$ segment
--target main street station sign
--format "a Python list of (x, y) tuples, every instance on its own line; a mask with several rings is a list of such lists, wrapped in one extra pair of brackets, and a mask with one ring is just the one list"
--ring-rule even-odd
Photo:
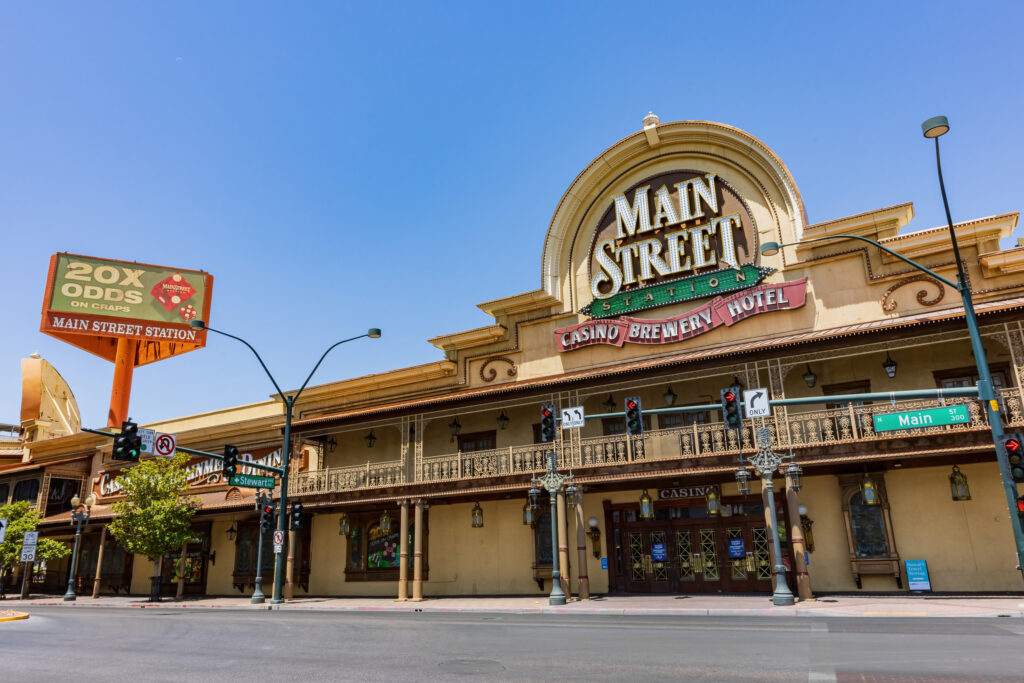
[(117, 338), (138, 339), (147, 344), (139, 354), (137, 366), (205, 346), (206, 331), (191, 328), (188, 323), (194, 319), (208, 320), (213, 277), (207, 272), (90, 257), (61, 253), (51, 257), (40, 328), (42, 332), (112, 361), (115, 356)]
[[(693, 170), (678, 170), (651, 177), (615, 196), (597, 224), (589, 261), (589, 287), (593, 300), (579, 310), (593, 320), (555, 331), (557, 349), (564, 352), (596, 344), (662, 344), (679, 342), (759, 314), (802, 307), (806, 299), (806, 279), (778, 284), (761, 283), (773, 270), (754, 263), (757, 252), (757, 232), (753, 217), (743, 200), (716, 173)], [(629, 314), (687, 302), (698, 304), (683, 313), (665, 318), (638, 318)]]

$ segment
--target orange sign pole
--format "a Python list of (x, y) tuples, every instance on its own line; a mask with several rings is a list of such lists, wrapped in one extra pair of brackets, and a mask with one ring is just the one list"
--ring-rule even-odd
[(108, 426), (115, 427), (119, 426), (130, 417), (128, 413), (132, 381), (139, 340), (126, 338), (118, 338), (114, 366), (114, 372), (108, 419)]

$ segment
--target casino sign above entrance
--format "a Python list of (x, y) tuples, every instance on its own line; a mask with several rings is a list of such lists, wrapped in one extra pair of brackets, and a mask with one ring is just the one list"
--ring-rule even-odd
[[(663, 344), (681, 341), (761, 313), (803, 307), (806, 293), (806, 279), (779, 284), (759, 284), (774, 271), (755, 263), (757, 232), (752, 215), (741, 198), (715, 173), (681, 169), (651, 177), (615, 196), (597, 224), (589, 261), (589, 287), (593, 300), (579, 311), (595, 319), (554, 332), (559, 351), (569, 351), (595, 344)], [(698, 300), (707, 300), (682, 314), (658, 319), (632, 318), (626, 314)]]

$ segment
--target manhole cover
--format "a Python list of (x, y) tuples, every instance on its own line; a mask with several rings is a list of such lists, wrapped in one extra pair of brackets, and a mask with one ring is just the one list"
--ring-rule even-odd
[(491, 660), (459, 659), (455, 660), (450, 660), (440, 663), (440, 669), (447, 673), (466, 675), (498, 673), (506, 669), (499, 662)]

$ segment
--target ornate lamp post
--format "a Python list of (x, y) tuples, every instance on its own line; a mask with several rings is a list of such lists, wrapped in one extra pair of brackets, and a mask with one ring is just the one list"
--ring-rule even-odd
[[(566, 596), (560, 585), (560, 578), (558, 547), (557, 492), (566, 480), (571, 480), (571, 476), (562, 475), (557, 472), (554, 451), (549, 451), (547, 455), (548, 463), (547, 472), (541, 477), (530, 479), (535, 488), (538, 484), (549, 492), (552, 536), (552, 587), (549, 599), (549, 605), (566, 605)], [(534, 489), (531, 487), (531, 496)]]
[(774, 497), (772, 475), (775, 470), (781, 470), (782, 456), (771, 451), (771, 436), (769, 428), (761, 427), (756, 430), (756, 441), (758, 448), (757, 454), (752, 458), (751, 463), (763, 481), (763, 485), (768, 494), (769, 507), (772, 524), (772, 539), (775, 557), (775, 588), (772, 598), (773, 604), (777, 606), (784, 606), (793, 605), (795, 601), (794, 597), (788, 586), (786, 579), (786, 570), (782, 560), (782, 555)]
[(84, 512), (80, 509), (82, 501), (78, 495), (74, 496), (71, 501), (73, 508), (71, 514), (71, 524), (77, 526), (74, 545), (69, 572), (67, 590), (63, 598), (64, 601), (76, 601), (76, 595), (73, 588), (74, 575), (76, 571), (79, 545), (83, 522), (87, 523), (90, 517), (91, 509), (95, 502), (95, 496), (91, 492), (85, 501), (85, 508)]
[[(283, 432), (281, 492), (279, 502), (281, 512), (278, 516), (278, 530), (284, 533), (286, 529), (288, 516), (283, 512), (287, 509), (288, 479), (290, 463), (291, 428), (294, 405), (323, 361), (330, 352), (339, 345), (365, 337), (376, 339), (381, 337), (381, 329), (372, 327), (366, 333), (336, 342), (323, 353), (297, 392), (287, 395), (283, 392), (261, 357), (252, 345), (244, 339), (220, 330), (208, 327), (204, 321), (196, 319), (189, 322), (190, 327), (194, 329), (204, 329), (236, 340), (242, 343), (252, 351), (274, 386), (284, 405), (285, 411), (285, 423)], [(272, 604), (279, 604), (284, 602), (282, 590), (285, 570), (283, 553), (277, 553), (275, 561), (275, 577)]]

